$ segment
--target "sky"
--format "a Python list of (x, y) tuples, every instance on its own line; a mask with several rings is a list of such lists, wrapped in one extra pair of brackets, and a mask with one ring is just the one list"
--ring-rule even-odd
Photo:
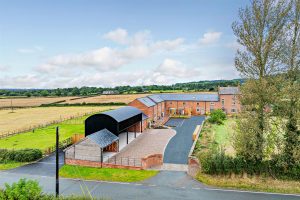
[(52, 88), (92, 86), (101, 87), (111, 87), (125, 85), (174, 84), (172, 83), (206, 80), (215, 80), (239, 78), (239, 73), (235, 70), (234, 63), (235, 53), (239, 46), (231, 28), (232, 22), (238, 20), (238, 9), (248, 4), (247, 0), (151, 0), (145, 1), (137, 0), (19, 0), (0, 0), (0, 88)]

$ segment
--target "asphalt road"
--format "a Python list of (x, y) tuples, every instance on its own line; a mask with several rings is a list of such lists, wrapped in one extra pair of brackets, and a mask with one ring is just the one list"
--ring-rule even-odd
[[(219, 200), (217, 199), (227, 200), (299, 200), (300, 196), (271, 194), (269, 193), (259, 193), (240, 191), (220, 190), (222, 189), (207, 188), (197, 183), (187, 176), (186, 176), (184, 172), (161, 172), (159, 175), (151, 179), (141, 183), (117, 183), (107, 182), (87, 181), (83, 181), (67, 179), (60, 179), (60, 194), (65, 195), (70, 195), (75, 194), (79, 195), (86, 194), (86, 195), (90, 194), (95, 197), (106, 197), (115, 200), (133, 200), (137, 199), (146, 200), (164, 200), (168, 199), (177, 200)], [(0, 172), (0, 187), (4, 187), (4, 182), (11, 183), (16, 182), (21, 178), (33, 179), (38, 181), (43, 188), (44, 192), (53, 194), (55, 190), (55, 179), (51, 176), (46, 176), (32, 175), (8, 172)]]
[[(23, 166), (10, 170), (8, 170), (12, 173), (21, 174), (35, 175), (44, 176), (55, 176), (55, 170), (56, 158), (55, 153), (54, 153), (49, 156), (42, 159), (38, 162), (37, 162)], [(59, 165), (61, 168), (64, 164), (64, 153), (62, 152), (60, 152), (59, 157)]]
[(170, 141), (167, 146), (165, 150), (164, 157), (164, 163), (183, 164), (187, 164), (188, 160), (188, 155), (190, 150), (193, 143), (192, 139), (192, 135), (197, 125), (199, 125), (204, 121), (205, 117), (201, 116), (194, 116), (188, 119), (184, 119), (181, 124), (180, 124), (176, 127), (174, 127), (174, 130), (176, 130), (176, 134)]

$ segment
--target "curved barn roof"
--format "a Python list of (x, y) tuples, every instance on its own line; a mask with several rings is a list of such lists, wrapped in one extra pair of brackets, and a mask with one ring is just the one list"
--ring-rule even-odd
[(142, 114), (142, 112), (138, 109), (134, 107), (130, 106), (126, 106), (114, 110), (108, 111), (101, 113), (102, 114), (109, 116), (116, 120), (117, 122), (121, 122), (125, 120), (140, 114)]

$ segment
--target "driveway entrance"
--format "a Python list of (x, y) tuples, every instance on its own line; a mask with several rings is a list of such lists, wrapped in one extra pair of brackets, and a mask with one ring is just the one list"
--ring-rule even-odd
[(191, 118), (187, 119), (185, 119), (175, 127), (172, 129), (176, 130), (176, 134), (170, 141), (167, 146), (165, 150), (164, 157), (164, 163), (181, 164), (187, 164), (188, 160), (188, 155), (193, 144), (192, 135), (197, 125), (201, 125), (205, 118), (204, 116), (192, 116)]

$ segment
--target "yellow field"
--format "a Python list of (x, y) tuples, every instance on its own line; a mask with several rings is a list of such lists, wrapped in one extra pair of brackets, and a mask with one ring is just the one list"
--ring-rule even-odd
[(77, 97), (33, 97), (31, 98), (8, 98), (0, 99), (0, 108), (11, 107), (11, 102), (13, 107), (34, 107), (39, 106), (42, 104), (47, 104), (59, 101), (72, 99)]
[(73, 104), (78, 103), (84, 103), (82, 102), (89, 103), (104, 103), (117, 102), (128, 103), (132, 101), (137, 98), (143, 97), (148, 95), (150, 94), (128, 94), (124, 95), (103, 95), (91, 97), (79, 99), (73, 100), (65, 100), (67, 101), (62, 103), (66, 103)]
[(44, 107), (30, 108), (18, 109), (14, 110), (14, 113), (11, 113), (10, 110), (0, 110), (0, 135), (5, 133), (14, 131), (19, 130), (27, 129), (31, 127), (43, 124), (49, 123), (53, 121), (58, 120), (69, 118), (69, 117), (82, 115), (85, 113), (98, 112), (110, 109), (115, 109), (121, 106), (97, 106), (93, 107), (89, 106), (79, 106), (77, 107)]

